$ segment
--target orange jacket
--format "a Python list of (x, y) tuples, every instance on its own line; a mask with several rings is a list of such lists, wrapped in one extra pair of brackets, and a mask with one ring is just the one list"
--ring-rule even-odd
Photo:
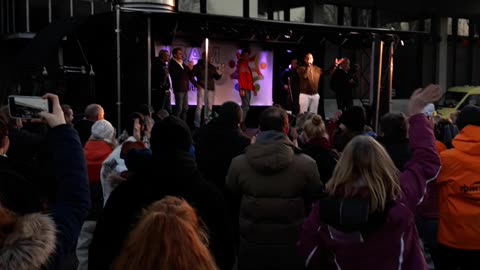
[(110, 145), (103, 141), (88, 140), (84, 147), (84, 154), (86, 162), (89, 182), (92, 183), (96, 183), (100, 182), (100, 173), (103, 161), (110, 155), (113, 150)]
[(437, 182), (439, 190), (439, 198), (438, 203), (439, 209), (438, 242), (446, 246), (459, 249), (470, 250), (480, 250), (480, 127), (469, 125), (462, 129), (460, 133), (455, 137), (452, 143), (454, 148), (443, 152), (440, 155), (442, 165), (442, 169)]
[(441, 155), (440, 154), (440, 153), (446, 150), (447, 150), (447, 148), (441, 141), (435, 140), (435, 147), (437, 154)]

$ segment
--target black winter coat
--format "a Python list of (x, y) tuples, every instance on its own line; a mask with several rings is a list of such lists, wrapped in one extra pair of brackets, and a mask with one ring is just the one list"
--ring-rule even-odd
[(141, 213), (144, 208), (168, 195), (181, 197), (194, 207), (201, 220), (207, 225), (210, 239), (209, 247), (220, 269), (231, 269), (234, 261), (233, 238), (231, 230), (230, 220), (227, 215), (225, 201), (220, 191), (210, 183), (204, 180), (197, 168), (195, 161), (187, 152), (161, 153), (163, 157), (153, 156), (147, 163), (144, 168), (129, 176), (128, 180), (117, 186), (110, 196), (105, 206), (103, 214), (98, 221), (89, 250), (89, 270), (102, 270), (109, 269), (115, 258), (121, 252), (124, 242), (127, 238), (129, 233), (137, 222)]

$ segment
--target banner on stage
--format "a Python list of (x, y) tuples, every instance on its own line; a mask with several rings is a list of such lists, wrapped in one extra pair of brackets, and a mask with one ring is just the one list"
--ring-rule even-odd
[[(234, 101), (240, 104), (241, 100), (238, 90), (237, 69), (237, 53), (241, 50), (236, 43), (220, 42), (209, 40), (209, 53), (210, 63), (217, 67), (224, 64), (224, 70), (221, 79), (215, 81), (215, 100), (214, 105), (220, 105), (227, 101)], [(273, 52), (262, 50), (260, 47), (253, 44), (249, 47), (251, 51), (250, 55), (251, 59), (249, 65), (252, 70), (254, 86), (257, 91), (257, 96), (252, 95), (250, 106), (269, 106), (273, 105), (272, 98), (273, 66)], [(155, 56), (158, 56), (158, 52), (163, 49), (172, 53), (173, 48), (180, 47), (184, 53), (184, 62), (187, 64), (191, 62), (195, 65), (204, 51), (204, 43), (199, 47), (194, 47), (188, 42), (180, 40), (175, 40), (170, 46), (166, 46), (159, 44), (155, 44)], [(197, 99), (197, 93), (194, 86), (190, 84), (191, 91), (189, 91), (189, 105), (196, 105)], [(174, 96), (171, 94), (172, 100), (171, 101), (174, 105)]]

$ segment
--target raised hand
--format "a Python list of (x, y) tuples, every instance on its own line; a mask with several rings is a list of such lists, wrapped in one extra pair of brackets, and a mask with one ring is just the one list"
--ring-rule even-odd
[(338, 59), (336, 57), (335, 62), (335, 66), (340, 66), (338, 65), (342, 64), (345, 59), (344, 58)]
[(427, 104), (432, 103), (438, 100), (442, 97), (442, 91), (439, 85), (431, 84), (426, 87), (422, 89), (420, 88), (414, 91), (409, 100), (407, 110), (407, 114), (410, 116), (417, 114), (422, 113), (423, 109)]
[(65, 117), (60, 105), (58, 96), (54, 94), (48, 93), (41, 97), (44, 99), (49, 99), (52, 104), (52, 113), (45, 111), (40, 112), (39, 115), (47, 122), (49, 126), (53, 128), (55, 127), (66, 123)]
[(330, 119), (331, 120), (335, 122), (337, 122), (340, 118), (343, 112), (341, 111), (343, 110), (339, 110), (335, 111)]

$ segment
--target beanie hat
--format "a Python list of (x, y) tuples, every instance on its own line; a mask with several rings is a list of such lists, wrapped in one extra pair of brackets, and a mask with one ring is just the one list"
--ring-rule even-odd
[(431, 117), (436, 115), (434, 115), (435, 113), (435, 107), (433, 103), (430, 103), (426, 105), (422, 111), (427, 117)]
[(115, 130), (114, 128), (109, 121), (105, 120), (98, 120), (92, 125), (91, 132), (91, 138), (97, 140), (102, 140), (110, 142), (112, 139), (114, 135)]
[(166, 151), (179, 150), (186, 151), (188, 152), (192, 143), (192, 139), (189, 127), (187, 125), (184, 121), (179, 118), (175, 116), (169, 116), (164, 119), (156, 123), (152, 128), (150, 141), (151, 149), (153, 154)]
[(462, 130), (465, 126), (470, 125), (480, 126), (480, 107), (472, 105), (466, 105), (460, 112), (456, 122), (457, 126), (459, 130)]

